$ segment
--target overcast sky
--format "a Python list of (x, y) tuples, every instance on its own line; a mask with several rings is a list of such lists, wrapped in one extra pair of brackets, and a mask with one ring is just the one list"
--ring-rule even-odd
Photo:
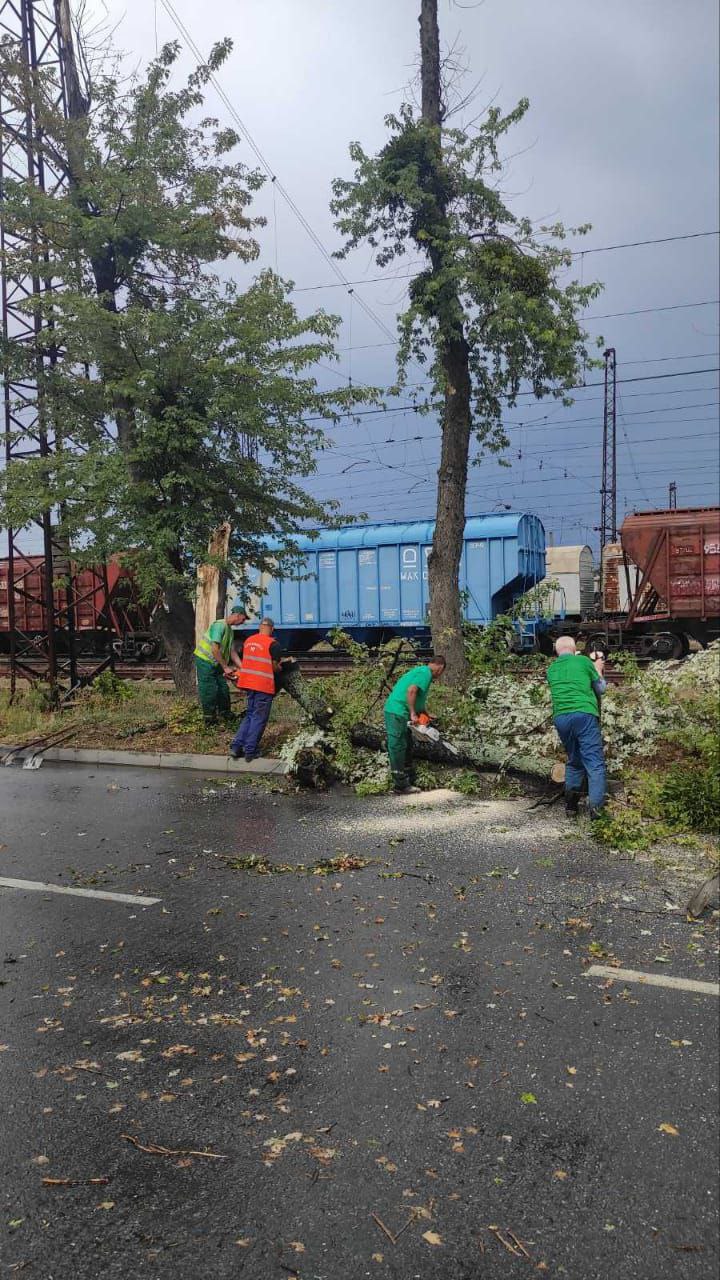
[[(462, 48), (470, 85), (481, 81), (473, 113), (490, 100), (509, 110), (522, 95), (530, 98), (531, 110), (510, 141), (505, 187), (515, 211), (536, 218), (594, 225), (582, 248), (718, 230), (717, 118), (717, 0), (489, 0), (473, 5), (440, 0), (441, 42)], [(219, 75), (223, 89), (277, 175), (329, 250), (339, 245), (328, 209), (332, 177), (351, 174), (347, 144), (354, 138), (373, 151), (385, 141), (383, 117), (405, 98), (417, 66), (418, 0), (186, 0), (172, 0), (175, 11), (203, 52), (227, 34), (235, 49)], [(717, 371), (690, 375), (687, 370), (717, 370), (718, 307), (696, 305), (718, 299), (718, 236), (584, 256), (584, 279), (601, 278), (606, 290), (589, 309), (588, 329), (617, 349), (621, 414), (618, 432), (619, 510), (666, 506), (668, 481), (677, 480), (679, 506), (717, 502)], [(471, 515), (502, 505), (538, 513), (557, 542), (596, 541), (602, 412), (601, 387), (588, 387), (569, 411), (528, 399), (508, 414), (511, 472), (485, 461), (471, 472), (467, 508)], [(378, 520), (433, 515), (438, 424), (397, 410), (338, 427), (311, 488), (319, 495), (341, 497), (346, 510)], [(340, 287), (296, 293), (300, 309), (321, 305), (343, 317), (338, 373), (319, 372), (323, 385), (352, 380), (388, 386), (394, 375), (394, 349), (381, 329)], [(332, 270), (269, 183), (256, 205), (270, 220), (262, 239), (262, 259), (304, 289), (333, 282)], [(115, 41), (138, 64), (166, 40), (180, 38), (163, 0), (89, 0), (89, 10), (116, 26)], [(391, 332), (408, 282), (387, 279), (355, 288)], [(342, 266), (355, 282), (380, 274), (366, 250)], [(211, 92), (210, 105), (226, 121), (229, 111)], [(645, 313), (597, 320), (598, 315), (629, 311)]]

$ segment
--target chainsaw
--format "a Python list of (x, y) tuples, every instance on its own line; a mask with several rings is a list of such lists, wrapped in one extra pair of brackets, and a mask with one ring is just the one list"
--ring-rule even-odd
[(459, 749), (442, 737), (441, 733), (432, 723), (427, 713), (423, 712), (419, 714), (416, 722), (409, 721), (408, 726), (414, 739), (420, 742), (430, 742), (438, 745), (454, 755), (459, 755)]

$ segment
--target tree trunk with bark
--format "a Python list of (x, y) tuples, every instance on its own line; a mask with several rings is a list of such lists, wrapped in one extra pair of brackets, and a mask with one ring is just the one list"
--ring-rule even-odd
[(176, 688), (183, 697), (192, 698), (196, 697), (196, 683), (193, 653), (195, 642), (195, 617), (193, 605), (180, 586), (171, 585), (165, 589), (162, 603), (154, 617), (153, 628), (162, 639)]
[(435, 158), (437, 176), (435, 210), (430, 228), (429, 251), (433, 274), (440, 277), (441, 287), (437, 296), (436, 319), (439, 331), (438, 354), (445, 381), (445, 399), (441, 427), (442, 436), (441, 461), (438, 477), (436, 524), (429, 562), (430, 622), (434, 652), (444, 654), (447, 662), (445, 677), (451, 685), (460, 685), (467, 672), (462, 633), (462, 615), (459, 588), (459, 570), (462, 554), (471, 421), (471, 388), (468, 345), (465, 339), (462, 306), (455, 286), (442, 277), (449, 264), (445, 255), (452, 253), (446, 195), (441, 181), (443, 164), (441, 135), (442, 117), (441, 76), (437, 0), (421, 0), (420, 26), (422, 119), (437, 131)]
[(428, 566), (431, 607), (430, 618), (434, 653), (445, 655), (447, 663), (445, 677), (450, 685), (457, 686), (467, 674), (462, 631), (462, 615), (459, 582), (459, 570), (463, 546), (470, 431), (470, 382), (466, 345), (463, 338), (448, 344), (443, 353), (443, 364), (447, 381), (442, 432), (441, 457), (438, 479), (436, 523)]
[[(456, 755), (440, 742), (424, 741), (417, 738), (413, 744), (413, 752), (416, 757), (433, 763), (461, 767), (471, 767), (481, 770), (502, 770), (551, 781), (551, 765), (548, 760), (488, 744), (481, 746), (462, 744)], [(385, 750), (386, 738), (381, 727), (360, 723), (352, 727), (350, 735), (352, 745), (376, 751)]]
[[(225, 617), (226, 595), (226, 575), (216, 564), (207, 563), (198, 566), (197, 575), (197, 589), (195, 607), (195, 639), (197, 644), (213, 621)], [(209, 541), (208, 550), (209, 555), (223, 560), (227, 559), (231, 529), (229, 523), (222, 523), (213, 533)]]

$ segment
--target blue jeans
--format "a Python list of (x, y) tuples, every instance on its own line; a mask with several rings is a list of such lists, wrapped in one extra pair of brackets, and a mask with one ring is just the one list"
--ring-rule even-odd
[(580, 791), (585, 774), (588, 780), (588, 802), (591, 810), (599, 810), (603, 806), (606, 796), (606, 773), (602, 739), (598, 717), (586, 712), (575, 712), (555, 716), (554, 724), (568, 757), (565, 780), (565, 791)]
[(273, 695), (254, 690), (247, 690), (247, 707), (246, 712), (232, 741), (230, 749), (233, 754), (244, 754), (246, 759), (254, 758), (257, 754), (258, 748), (270, 714), (273, 700)]

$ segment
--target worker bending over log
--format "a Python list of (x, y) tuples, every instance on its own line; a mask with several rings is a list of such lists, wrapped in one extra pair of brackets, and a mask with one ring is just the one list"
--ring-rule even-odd
[(206, 725), (220, 720), (231, 723), (231, 702), (226, 677), (233, 674), (236, 668), (240, 668), (240, 658), (235, 647), (233, 627), (242, 625), (246, 620), (245, 612), (236, 610), (223, 619), (212, 622), (198, 643), (194, 651), (199, 699)]
[(602, 654), (593, 654), (591, 658), (577, 653), (575, 641), (571, 636), (560, 636), (555, 643), (556, 661), (550, 664), (547, 674), (552, 700), (554, 724), (568, 757), (565, 778), (565, 804), (567, 815), (576, 816), (585, 776), (588, 783), (588, 808), (591, 819), (600, 815), (606, 799), (606, 771), (600, 725), (600, 699), (607, 686), (603, 677), (604, 661)]
[(445, 657), (437, 655), (427, 663), (415, 666), (405, 673), (395, 684), (385, 703), (384, 714), (387, 737), (387, 747), (392, 775), (393, 789), (396, 794), (407, 794), (419, 792), (419, 788), (414, 785), (415, 773), (412, 762), (412, 736), (410, 725), (418, 723), (420, 716), (424, 713), (428, 693), (432, 680), (441, 676), (446, 666)]

